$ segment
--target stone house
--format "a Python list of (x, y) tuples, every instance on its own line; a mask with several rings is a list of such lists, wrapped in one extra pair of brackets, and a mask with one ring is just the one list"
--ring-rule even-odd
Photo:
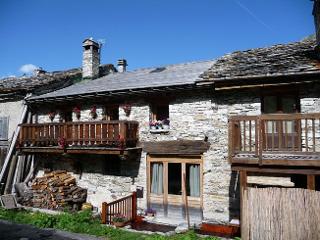
[[(101, 210), (102, 202), (111, 202), (138, 190), (141, 194), (138, 199), (138, 210), (152, 208), (157, 211), (155, 221), (178, 224), (185, 219), (188, 209), (192, 224), (206, 222), (228, 225), (231, 220), (240, 218), (239, 183), (249, 183), (255, 185), (275, 185), (319, 189), (319, 153), (320, 99), (319, 84), (320, 70), (317, 40), (308, 40), (232, 53), (215, 60), (178, 64), (126, 71), (127, 62), (123, 59), (118, 62), (118, 71), (99, 77), (99, 45), (91, 39), (83, 41), (83, 57), (82, 80), (64, 88), (26, 98), (30, 116), (21, 127), (18, 151), (23, 156), (32, 156), (37, 163), (38, 176), (46, 169), (66, 169), (77, 177), (77, 183), (88, 190), (88, 201)], [(273, 179), (260, 178), (263, 173), (272, 173)], [(252, 173), (259, 175), (246, 178)], [(273, 173), (287, 175), (279, 177)]]
[[(32, 76), (12, 77), (4, 78), (0, 80), (0, 171), (5, 163), (5, 159), (11, 143), (14, 138), (14, 134), (19, 132), (19, 124), (26, 121), (30, 121), (31, 112), (27, 110), (24, 100), (27, 96), (42, 94), (69, 86), (82, 79), (82, 68), (77, 68), (61, 71), (48, 72), (40, 68), (35, 70), (34, 74)], [(98, 65), (99, 69), (99, 76), (104, 76), (113, 71), (117, 71), (112, 64), (106, 64), (102, 65)], [(3, 169), (0, 175), (1, 176), (0, 181), (2, 182), (5, 173)], [(8, 191), (10, 189), (9, 184), (7, 187)]]
[[(99, 78), (89, 74), (89, 79), (59, 90), (36, 96), (25, 99), (32, 112), (31, 124), (23, 125), (19, 150), (26, 155), (33, 154), (38, 163), (39, 175), (44, 168), (55, 169), (67, 169), (75, 175), (79, 185), (88, 189), (88, 201), (100, 209), (102, 202), (110, 202), (125, 196), (138, 189), (143, 189), (143, 194), (138, 200), (138, 209), (154, 208), (157, 212), (156, 221), (174, 224), (178, 224), (185, 219), (184, 194), (188, 196), (189, 213), (192, 223), (208, 222), (227, 224), (234, 218), (239, 218), (239, 179), (238, 170), (250, 161), (243, 156), (234, 159), (230, 158), (232, 168), (229, 163), (231, 147), (230, 128), (231, 116), (260, 116), (265, 113), (315, 113), (319, 111), (319, 87), (317, 82), (320, 73), (317, 56), (314, 50), (315, 40), (307, 40), (299, 42), (228, 54), (216, 60), (169, 65), (166, 66), (126, 71), (126, 60), (119, 61), (122, 70)], [(64, 149), (59, 148), (58, 134), (60, 126), (67, 126)], [(36, 127), (41, 133), (32, 140), (26, 131), (28, 127)], [(300, 184), (290, 178), (281, 178), (280, 184)], [(254, 148), (254, 139), (248, 139), (247, 147)], [(94, 59), (93, 48), (84, 48), (84, 52), (90, 51)], [(84, 64), (93, 60), (86, 57)], [(259, 164), (252, 160), (251, 167)], [(52, 130), (42, 131), (46, 126)], [(245, 122), (248, 130), (250, 122)]]

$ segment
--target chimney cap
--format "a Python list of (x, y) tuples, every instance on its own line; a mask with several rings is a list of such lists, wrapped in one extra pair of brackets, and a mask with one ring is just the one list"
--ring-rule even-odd
[(128, 66), (127, 63), (126, 59), (120, 59), (117, 61), (117, 65), (120, 66)]
[(92, 39), (94, 38), (91, 37), (89, 38), (88, 38), (83, 41), (83, 45), (82, 45), (83, 47), (88, 46), (95, 46), (99, 48), (100, 47), (99, 43)]

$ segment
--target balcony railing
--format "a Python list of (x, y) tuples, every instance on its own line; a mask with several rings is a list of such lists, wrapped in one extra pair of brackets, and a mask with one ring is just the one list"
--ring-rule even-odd
[(296, 165), (304, 165), (315, 164), (320, 166), (320, 112), (313, 114), (270, 114), (255, 116), (232, 116), (229, 120), (229, 158), (232, 163), (260, 164), (258, 165), (269, 164), (269, 165), (276, 164), (285, 165), (289, 164)]
[(20, 124), (21, 127), (19, 139), (19, 147), (49, 147), (58, 146), (62, 147), (77, 146), (83, 146), (87, 147), (94, 146), (105, 146), (119, 148), (135, 147), (138, 139), (137, 133), (138, 129), (138, 123), (134, 121), (96, 121), (92, 122), (77, 122), (55, 123), (29, 124)]

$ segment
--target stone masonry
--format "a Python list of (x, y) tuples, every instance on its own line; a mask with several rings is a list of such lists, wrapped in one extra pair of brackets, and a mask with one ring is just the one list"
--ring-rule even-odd
[[(257, 115), (261, 114), (261, 109), (260, 96), (257, 92), (251, 91), (242, 92), (232, 91), (227, 92), (217, 92), (213, 95), (208, 95), (188, 97), (178, 97), (169, 104), (170, 128), (168, 133), (157, 134), (151, 133), (149, 129), (150, 113), (150, 106), (148, 102), (142, 101), (133, 102), (131, 112), (128, 117), (120, 106), (119, 111), (119, 116), (120, 120), (134, 120), (139, 122), (139, 141), (158, 141), (184, 139), (193, 140), (204, 140), (207, 136), (210, 143), (210, 149), (203, 156), (203, 213), (204, 221), (219, 223), (228, 223), (232, 217), (239, 217), (239, 200), (236, 193), (237, 189), (237, 184), (232, 177), (232, 173), (228, 160), (228, 118), (232, 115)], [(121, 160), (121, 174), (116, 176), (111, 174), (107, 174), (85, 171), (77, 175), (79, 185), (89, 189), (88, 194), (88, 201), (91, 201), (95, 206), (100, 207), (102, 201), (108, 201), (126, 195), (135, 190), (138, 185), (144, 187), (144, 198), (138, 201), (139, 208), (145, 209), (147, 207), (146, 198), (146, 159), (147, 153), (143, 152), (137, 159)], [(320, 111), (320, 97), (316, 87), (313, 92), (306, 92), (301, 94), (301, 109), (303, 113)], [(81, 121), (90, 120), (89, 110), (92, 106), (83, 106), (81, 113)], [(102, 120), (102, 107), (97, 105), (98, 120)], [(39, 114), (39, 121), (44, 122), (48, 121), (45, 115)], [(98, 164), (95, 168), (99, 168)]]

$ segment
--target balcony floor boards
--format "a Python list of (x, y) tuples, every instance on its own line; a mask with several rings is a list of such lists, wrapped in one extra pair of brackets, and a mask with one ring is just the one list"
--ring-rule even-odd
[(63, 149), (59, 147), (53, 146), (51, 147), (23, 147), (19, 148), (20, 152), (25, 153), (53, 153), (60, 154), (64, 153), (73, 154), (100, 154), (121, 155), (128, 155), (133, 152), (137, 152), (141, 151), (141, 147), (135, 147), (122, 149), (118, 148), (103, 147), (91, 146), (71, 146), (64, 149)]

